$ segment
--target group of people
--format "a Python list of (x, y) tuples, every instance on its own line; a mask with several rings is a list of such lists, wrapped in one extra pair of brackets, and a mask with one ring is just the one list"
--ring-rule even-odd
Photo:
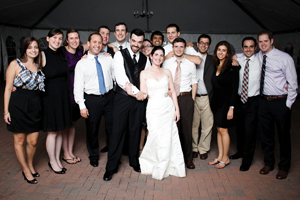
[[(255, 54), (257, 46), (256, 39), (247, 36), (242, 42), (242, 54), (232, 55), (231, 45), (226, 41), (220, 41), (216, 46), (212, 56), (207, 53), (211, 43), (211, 36), (204, 34), (200, 35), (197, 42), (198, 52), (180, 36), (180, 28), (175, 24), (167, 25), (166, 32), (169, 43), (163, 47), (164, 35), (159, 31), (153, 31), (150, 40), (146, 39), (143, 30), (133, 29), (130, 34), (129, 42), (125, 41), (128, 31), (126, 24), (121, 22), (115, 25), (114, 32), (117, 42), (109, 43), (110, 29), (106, 26), (99, 27), (97, 32), (91, 34), (86, 44), (80, 45), (80, 34), (74, 29), (68, 30), (65, 41), (62, 47), (63, 33), (59, 28), (50, 30), (47, 37), (48, 47), (45, 51), (41, 51), (38, 41), (31, 37), (25, 39), (22, 47), (21, 58), (11, 62), (7, 70), (4, 100), (4, 118), (8, 130), (14, 133), (14, 143), (16, 155), (22, 167), (22, 173), (27, 183), (36, 184), (39, 176), (33, 165), (33, 161), (39, 130), (47, 131), (46, 147), (49, 158), (49, 167), (57, 174), (64, 174), (68, 170), (61, 164), (61, 159), (70, 165), (82, 161), (73, 152), (75, 133), (75, 123), (81, 117), (85, 118), (86, 126), (86, 142), (91, 166), (98, 167), (99, 152), (108, 152), (106, 170), (102, 180), (109, 181), (118, 170), (122, 153), (128, 154), (129, 164), (134, 171), (152, 175), (154, 179), (161, 180), (170, 175), (186, 177), (185, 167), (195, 169), (193, 158), (207, 159), (210, 148), (213, 124), (217, 127), (218, 157), (207, 163), (221, 169), (230, 164), (230, 159), (243, 158), (240, 171), (249, 171), (254, 153), (258, 120), (265, 165), (259, 172), (265, 174), (274, 169), (274, 124), (276, 124), (280, 145), (280, 156), (279, 171), (276, 178), (283, 179), (287, 177), (291, 160), (290, 130), (291, 120), (291, 108), (297, 96), (297, 79), (294, 61), (289, 55), (274, 48), (272, 32), (262, 31), (258, 36), (259, 52)], [(230, 139), (228, 129), (237, 123), (237, 153), (228, 157)], [(99, 149), (98, 135), (101, 117), (105, 117), (106, 147)], [(27, 139), (26, 156), (23, 144)], [(60, 156), (62, 146), (64, 154)]]

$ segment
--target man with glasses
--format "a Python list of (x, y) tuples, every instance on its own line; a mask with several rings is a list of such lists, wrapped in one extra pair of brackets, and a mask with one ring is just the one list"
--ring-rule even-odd
[[(197, 46), (199, 51), (201, 55), (201, 64), (196, 66), (197, 79), (198, 83), (196, 97), (194, 105), (194, 111), (192, 131), (192, 138), (193, 158), (198, 158), (198, 151), (200, 155), (200, 159), (207, 159), (208, 156), (207, 153), (210, 149), (211, 138), (213, 123), (213, 114), (211, 110), (210, 103), (212, 98), (213, 88), (211, 81), (212, 76), (214, 71), (213, 58), (211, 54), (210, 56), (207, 52), (210, 47), (211, 41), (211, 37), (205, 34), (199, 35)], [(200, 121), (201, 123), (201, 129), (200, 140), (199, 137), (199, 133)]]

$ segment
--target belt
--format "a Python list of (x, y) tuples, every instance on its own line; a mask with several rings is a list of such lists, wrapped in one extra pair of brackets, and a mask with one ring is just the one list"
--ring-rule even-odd
[(191, 92), (182, 92), (177, 96), (182, 96), (191, 94)]
[(286, 95), (281, 95), (277, 96), (269, 95), (262, 95), (263, 97), (269, 101), (280, 99), (286, 98), (288, 96)]
[(108, 95), (111, 91), (110, 89), (107, 93), (98, 95), (93, 94), (89, 94), (85, 93), (85, 95), (97, 97), (104, 97)]
[(209, 94), (200, 94), (202, 95), (196, 94), (196, 97), (207, 96)]

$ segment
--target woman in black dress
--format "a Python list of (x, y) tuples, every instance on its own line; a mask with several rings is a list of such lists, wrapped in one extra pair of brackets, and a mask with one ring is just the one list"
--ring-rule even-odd
[[(35, 170), (33, 166), (33, 158), (36, 150), (36, 146), (41, 122), (41, 99), (38, 91), (44, 91), (44, 75), (40, 69), (41, 67), (41, 56), (39, 43), (34, 37), (26, 37), (23, 42), (21, 54), (21, 58), (11, 62), (6, 72), (6, 84), (4, 96), (4, 119), (7, 124), (7, 130), (13, 132), (14, 140), (14, 146), (15, 152), (19, 161), (22, 166), (22, 174), (27, 182), (31, 184), (36, 184), (38, 181), (34, 178), (40, 176)], [(26, 157), (23, 145), (26, 138), (27, 143), (26, 150)], [(14, 86), (17, 91), (12, 92)]]
[(219, 154), (217, 158), (208, 163), (211, 165), (216, 165), (215, 167), (219, 169), (226, 167), (230, 162), (228, 155), (230, 144), (230, 138), (228, 132), (228, 127), (233, 126), (234, 108), (237, 96), (239, 79), (239, 66), (232, 66), (232, 53), (230, 44), (226, 41), (222, 41), (217, 44), (215, 48), (213, 58), (215, 67), (215, 72), (212, 77), (212, 83), (214, 87), (214, 92), (212, 100), (212, 110), (214, 114), (214, 122), (217, 127), (218, 132), (217, 137), (218, 148)]
[(46, 39), (48, 43), (48, 48), (42, 53), (43, 59), (43, 71), (46, 77), (45, 84), (45, 89), (46, 91), (43, 97), (43, 128), (44, 132), (48, 132), (46, 142), (46, 146), (47, 152), (49, 156), (49, 161), (48, 166), (57, 174), (64, 174), (66, 170), (62, 165), (60, 159), (60, 154), (62, 143), (62, 134), (68, 129), (72, 127), (71, 101), (69, 91), (70, 80), (69, 77), (69, 70), (67, 64), (63, 55), (59, 48), (62, 44), (63, 34), (60, 29), (53, 29), (49, 31)]

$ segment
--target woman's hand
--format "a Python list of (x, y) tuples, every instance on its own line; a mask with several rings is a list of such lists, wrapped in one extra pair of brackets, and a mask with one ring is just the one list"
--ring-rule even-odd
[(4, 114), (4, 121), (8, 124), (10, 124), (11, 120), (10, 113), (8, 112)]
[(232, 120), (233, 118), (233, 108), (229, 108), (229, 110), (227, 116), (227, 120)]
[(180, 119), (180, 115), (179, 110), (176, 110), (175, 113), (174, 118), (176, 122), (177, 123)]

